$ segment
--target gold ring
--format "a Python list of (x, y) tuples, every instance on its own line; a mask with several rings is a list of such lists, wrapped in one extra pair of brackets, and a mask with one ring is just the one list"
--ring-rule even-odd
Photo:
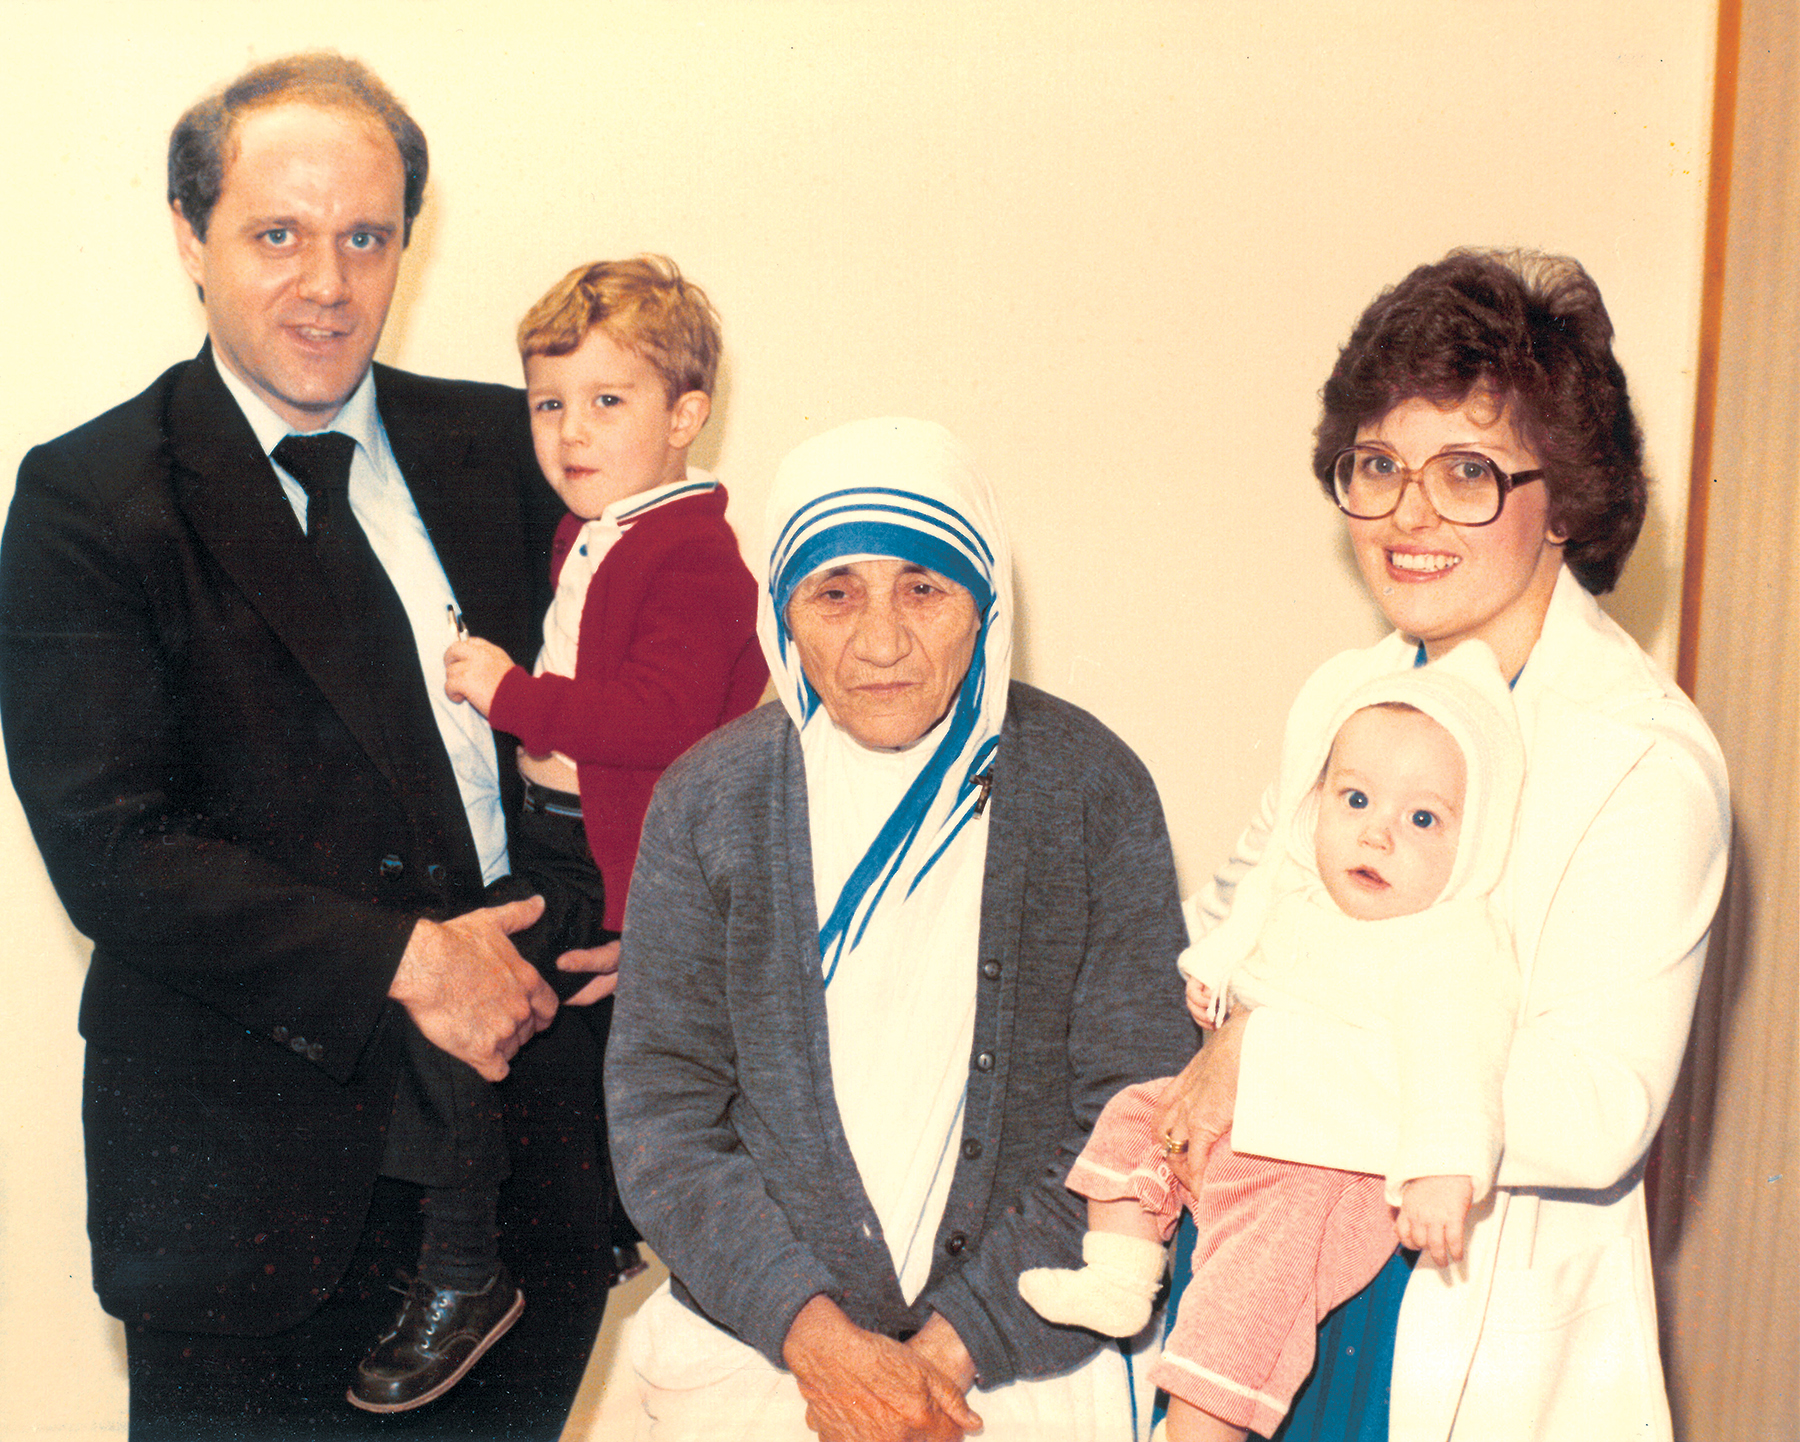
[(1167, 1158), (1185, 1154), (1188, 1150), (1190, 1144), (1185, 1140), (1176, 1141), (1171, 1131), (1165, 1131), (1162, 1138), (1162, 1154)]

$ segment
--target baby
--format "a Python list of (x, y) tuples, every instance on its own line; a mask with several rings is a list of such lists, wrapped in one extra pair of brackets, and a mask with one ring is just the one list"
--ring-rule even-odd
[(1205, 1156), (1198, 1193), (1189, 1193), (1167, 1165), (1178, 1145), (1154, 1135), (1151, 1122), (1163, 1081), (1126, 1089), (1107, 1104), (1067, 1184), (1090, 1200), (1083, 1268), (1027, 1270), (1019, 1290), (1045, 1318), (1125, 1337), (1143, 1328), (1163, 1276), (1163, 1247), (1186, 1205), (1198, 1223), (1195, 1272), (1152, 1380), (1170, 1394), (1170, 1442), (1273, 1434), (1312, 1364), (1316, 1321), (1372, 1279), (1399, 1240), (1443, 1267), (1461, 1259), (1470, 1209), (1491, 1191), (1501, 1143), (1500, 1092), (1519, 988), (1510, 936), (1488, 897), (1505, 867), (1525, 763), (1509, 689), (1485, 643), (1468, 641), (1434, 665), (1377, 679), (1334, 701), (1331, 662), (1307, 684), (1289, 719), (1273, 829), (1263, 856), (1239, 881), (1229, 917), (1182, 953), (1190, 1010), (1203, 1026), (1217, 1026), (1228, 1002), (1325, 1013), (1392, 1033), (1399, 1099), (1388, 1178), (1237, 1155), (1226, 1132)]

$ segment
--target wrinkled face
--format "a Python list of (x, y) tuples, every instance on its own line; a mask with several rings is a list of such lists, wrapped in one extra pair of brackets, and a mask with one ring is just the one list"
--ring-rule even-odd
[(367, 372), (393, 295), (403, 246), (404, 171), (395, 142), (376, 121), (346, 112), (293, 101), (253, 111), (238, 123), (230, 140), (220, 195), (202, 242), (178, 210), (174, 221), (179, 253), (188, 276), (203, 289), (209, 333), (219, 362), (251, 386), (277, 414), (298, 430), (312, 430), (328, 424)]
[[(1536, 641), (1562, 561), (1562, 548), (1549, 526), (1546, 482), (1538, 481), (1509, 492), (1499, 518), (1485, 526), (1452, 525), (1438, 518), (1418, 485), (1408, 486), (1394, 514), (1376, 521), (1347, 520), (1350, 538), (1365, 584), (1389, 621), (1404, 634), (1422, 642), (1433, 660), (1471, 636), (1488, 641), (1507, 676), (1518, 674)], [(1480, 452), (1509, 474), (1538, 467), (1538, 460), (1520, 441), (1507, 417), (1475, 397), (1447, 410), (1419, 397), (1398, 404), (1376, 423), (1358, 429), (1356, 443), (1382, 446), (1414, 470), (1440, 451)]]
[(1417, 711), (1372, 706), (1353, 714), (1338, 731), (1322, 782), (1315, 836), (1317, 865), (1327, 891), (1342, 911), (1359, 920), (1378, 920), (1420, 912), (1438, 901), (1452, 871), (1458, 847), (1465, 789), (1465, 764), (1460, 750), (1445, 728)]
[(663, 376), (642, 354), (621, 346), (596, 326), (575, 350), (561, 356), (531, 355), (524, 364), (534, 446), (542, 472), (573, 514), (595, 520), (610, 503), (685, 477), (685, 448), (705, 420), (710, 403), (702, 392), (687, 392), (670, 405)]
[(892, 558), (874, 558), (826, 567), (801, 581), (787, 604), (786, 621), (806, 676), (834, 721), (865, 748), (899, 750), (919, 740), (948, 712), (969, 669), (981, 623), (973, 597), (964, 587), (922, 566)]

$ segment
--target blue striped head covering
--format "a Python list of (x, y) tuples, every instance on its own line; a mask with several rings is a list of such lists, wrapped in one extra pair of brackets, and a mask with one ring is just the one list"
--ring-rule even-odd
[[(888, 557), (927, 567), (966, 588), (974, 599), (981, 623), (973, 657), (945, 724), (932, 733), (933, 753), (835, 898), (819, 896), (821, 970), (827, 985), (842, 958), (853, 951), (878, 909), (904, 905), (918, 884), (963, 833), (984, 792), (972, 779), (992, 767), (1006, 708), (1011, 656), (1012, 611), (1010, 550), (991, 488), (960, 441), (936, 423), (880, 417), (852, 423), (806, 441), (788, 455), (777, 472), (767, 511), (767, 567), (759, 603), (758, 634), (781, 701), (800, 732), (827, 722), (820, 697), (806, 678), (784, 614), (795, 588), (809, 575), (850, 558)], [(830, 798), (808, 796), (810, 806), (829, 805)]]

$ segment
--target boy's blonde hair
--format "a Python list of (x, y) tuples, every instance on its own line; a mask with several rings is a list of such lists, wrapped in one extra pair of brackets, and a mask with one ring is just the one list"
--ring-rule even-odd
[(698, 391), (711, 396), (721, 349), (720, 321), (702, 288), (683, 278), (676, 264), (664, 255), (644, 254), (627, 260), (598, 262), (577, 267), (555, 284), (527, 313), (518, 327), (517, 340), (522, 358), (565, 355), (577, 349), (593, 329), (599, 328), (616, 344), (641, 355), (663, 376), (670, 404), (686, 392)]

